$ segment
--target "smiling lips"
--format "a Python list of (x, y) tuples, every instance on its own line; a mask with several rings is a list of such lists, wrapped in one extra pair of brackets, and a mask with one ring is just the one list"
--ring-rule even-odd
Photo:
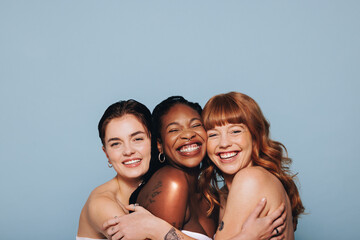
[(194, 155), (200, 152), (201, 146), (201, 144), (199, 143), (191, 143), (193, 144), (188, 144), (184, 145), (177, 149), (177, 150), (181, 155), (190, 156)]
[(138, 159), (132, 159), (126, 160), (123, 162), (122, 163), (127, 167), (135, 167), (139, 165), (140, 165), (141, 159), (137, 158)]
[(221, 160), (229, 160), (235, 156), (240, 152), (238, 151), (234, 151), (230, 152), (222, 152), (218, 153), (218, 157), (219, 156)]

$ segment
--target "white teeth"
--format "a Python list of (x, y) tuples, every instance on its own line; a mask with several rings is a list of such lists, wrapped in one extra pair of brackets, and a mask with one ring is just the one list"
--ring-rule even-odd
[(178, 150), (181, 152), (187, 152), (185, 153), (190, 152), (200, 149), (199, 148), (201, 147), (197, 144), (192, 144), (190, 145), (186, 145), (180, 148), (182, 149)]
[(125, 165), (128, 165), (140, 162), (140, 160), (138, 159), (134, 159), (136, 160), (130, 160), (122, 163)]
[(219, 155), (221, 159), (227, 159), (233, 157), (237, 155), (237, 152), (229, 152), (225, 153), (220, 153)]

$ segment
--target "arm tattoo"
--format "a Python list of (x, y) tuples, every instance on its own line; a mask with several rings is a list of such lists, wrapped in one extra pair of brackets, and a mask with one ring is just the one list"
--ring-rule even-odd
[(151, 195), (152, 199), (153, 198), (157, 195), (161, 193), (161, 191), (154, 191)]
[(150, 194), (150, 198), (148, 198), (148, 203), (144, 206), (147, 207), (150, 205), (150, 204), (155, 202), (155, 199), (154, 198), (162, 192), (162, 191), (158, 189), (162, 187), (162, 182), (160, 181), (159, 180), (157, 184), (156, 184), (152, 190), (152, 193)]
[(161, 187), (162, 187), (162, 182), (161, 181), (157, 181), (159, 182), (154, 186), (153, 190), (155, 190)]
[(164, 240), (176, 240), (185, 239), (182, 236), (177, 234), (175, 228), (171, 228), (167, 234), (165, 235)]
[(223, 230), (224, 226), (224, 222), (222, 220), (219, 225), (218, 231), (219, 229), (219, 231)]

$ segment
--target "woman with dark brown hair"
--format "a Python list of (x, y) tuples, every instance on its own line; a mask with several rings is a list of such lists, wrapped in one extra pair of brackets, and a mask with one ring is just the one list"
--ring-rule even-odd
[(124, 207), (129, 204), (129, 198), (131, 194), (139, 185), (143, 180), (144, 175), (148, 170), (151, 157), (151, 114), (148, 108), (144, 105), (134, 100), (118, 101), (107, 108), (99, 122), (98, 127), (99, 136), (101, 140), (103, 150), (107, 159), (109, 168), (113, 168), (116, 172), (116, 176), (110, 180), (94, 189), (91, 193), (81, 212), (76, 240), (96, 240), (107, 239), (108, 235), (103, 231), (102, 226), (103, 222), (112, 217), (128, 214), (128, 210)]
[[(264, 216), (274, 211), (284, 201), (287, 211), (287, 224), (285, 230), (285, 239), (294, 239), (294, 234), (299, 216), (304, 210), (297, 188), (294, 182), (294, 176), (289, 171), (289, 166), (291, 159), (284, 155), (286, 148), (281, 143), (271, 140), (269, 136), (269, 125), (256, 102), (247, 95), (236, 92), (217, 95), (211, 98), (205, 106), (202, 115), (204, 126), (207, 131), (207, 152), (210, 159), (208, 168), (203, 171), (201, 178), (201, 185), (206, 186), (205, 195), (209, 202), (212, 210), (215, 205), (222, 205), (219, 217), (221, 221), (219, 231), (217, 231), (217, 239), (228, 239), (236, 235), (236, 228), (241, 227), (259, 200), (263, 197), (267, 197), (267, 205), (259, 216)], [(211, 182), (217, 187), (217, 174), (224, 179), (225, 185), (221, 190), (217, 188), (220, 198), (210, 190)]]

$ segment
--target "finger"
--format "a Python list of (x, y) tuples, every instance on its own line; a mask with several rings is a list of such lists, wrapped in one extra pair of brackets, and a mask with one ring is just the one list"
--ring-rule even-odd
[(279, 231), (280, 233), (280, 229), (285, 228), (287, 222), (286, 221), (286, 215), (285, 217), (281, 217), (275, 220), (272, 225), (271, 227), (274, 229), (277, 228)]
[(111, 226), (115, 225), (119, 222), (119, 218), (117, 217), (118, 218), (110, 219), (103, 224), (103, 230), (105, 230)]
[(283, 231), (282, 233), (277, 235), (273, 235), (270, 239), (271, 240), (280, 240), (285, 239), (285, 232)]
[(117, 240), (125, 238), (124, 237), (124, 235), (120, 232), (118, 232), (112, 236), (111, 239), (112, 240)]
[(109, 227), (106, 232), (109, 236), (113, 236), (115, 234), (119, 231), (119, 229), (117, 225), (114, 226), (110, 227)]
[(139, 212), (143, 211), (145, 209), (137, 204), (131, 204), (124, 207), (126, 208), (126, 209), (130, 211)]
[(284, 212), (285, 212), (285, 205), (283, 202), (274, 212), (269, 215), (270, 218), (273, 222), (276, 218), (277, 219), (282, 217)]
[(283, 240), (284, 238), (284, 236), (274, 236), (276, 237), (271, 237), (270, 240)]
[(281, 236), (284, 232), (286, 227), (286, 223), (284, 223), (284, 224), (276, 228), (277, 230), (277, 232), (274, 228), (273, 235)]
[(266, 198), (262, 198), (260, 202), (257, 205), (250, 215), (249, 218), (257, 218), (260, 214), (264, 208), (266, 204)]
[(136, 205), (135, 204), (132, 204), (125, 206), (126, 209), (130, 211), (135, 211), (136, 207)]

